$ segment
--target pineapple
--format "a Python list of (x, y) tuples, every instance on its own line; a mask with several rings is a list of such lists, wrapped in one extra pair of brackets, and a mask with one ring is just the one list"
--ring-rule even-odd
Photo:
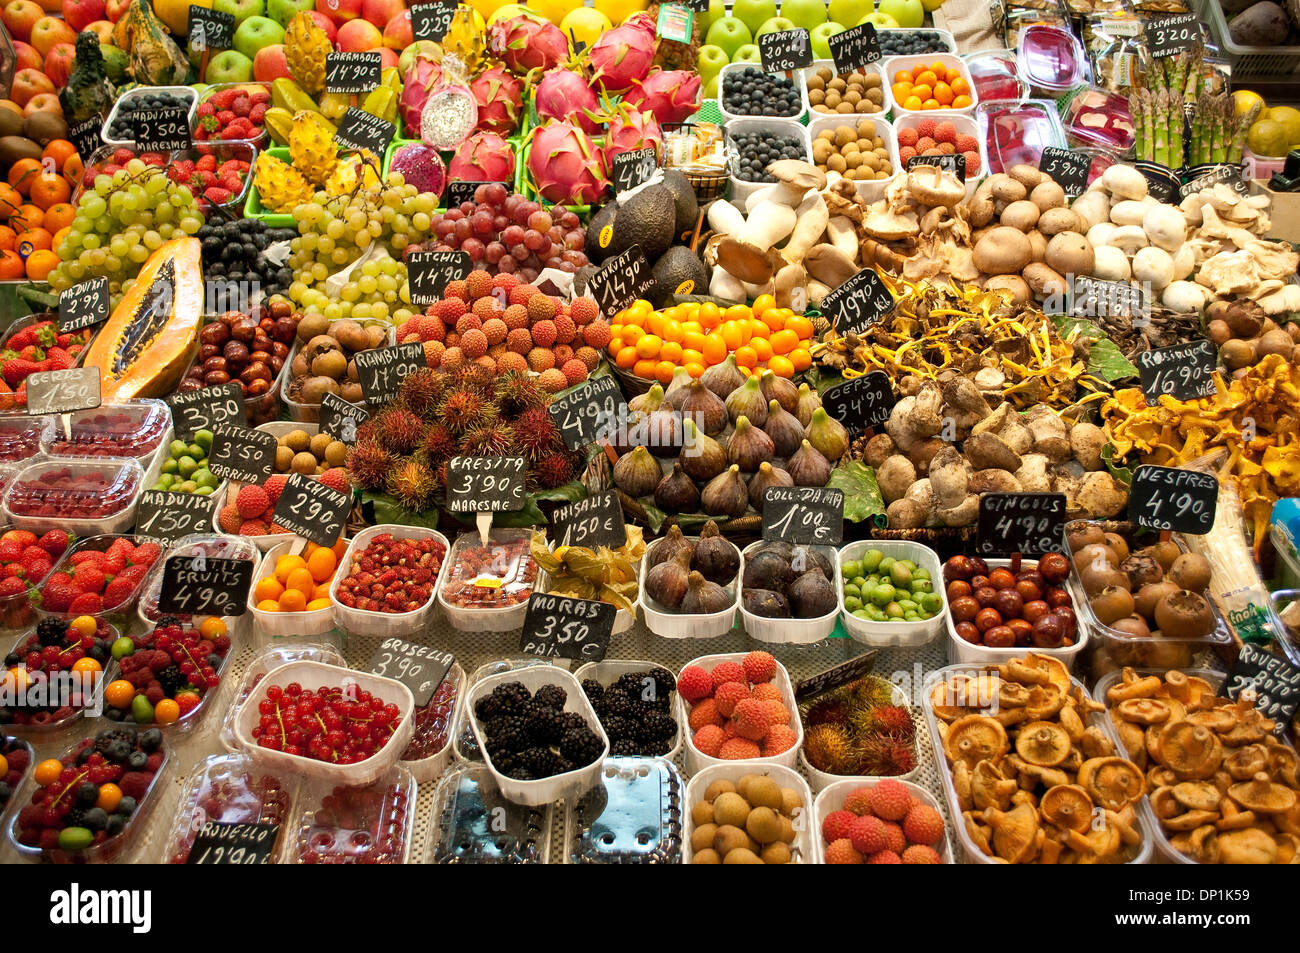
[(297, 205), (311, 201), (314, 194), (312, 186), (297, 169), (263, 151), (257, 156), (254, 166), (254, 184), (258, 191), (263, 206), (279, 213), (292, 212)]
[(380, 187), (377, 171), (380, 162), (368, 149), (361, 152), (350, 155), (337, 161), (324, 183), (325, 190), (331, 197), (353, 193), (360, 187), (371, 191)]
[[(700, 13), (696, 12), (693, 17), (692, 36), (689, 44), (660, 37), (653, 65), (657, 66), (666, 71), (679, 70), (695, 71), (698, 59), (698, 49), (702, 42), (699, 23)], [(656, 1), (647, 7), (646, 13), (658, 23), (659, 5)]]
[(299, 11), (290, 21), (284, 36), (285, 53), (288, 67), (293, 78), (302, 89), (312, 97), (324, 91), (326, 64), (326, 57), (332, 47), (327, 35), (315, 22), (309, 13)]
[(317, 185), (323, 184), (334, 168), (337, 149), (332, 135), (314, 118), (317, 114), (304, 110), (295, 114), (289, 137), (290, 156), (294, 167), (305, 176), (308, 181)]

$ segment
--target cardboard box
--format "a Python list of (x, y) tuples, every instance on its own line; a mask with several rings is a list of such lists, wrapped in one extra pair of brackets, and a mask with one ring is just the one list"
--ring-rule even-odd
[(1268, 188), (1267, 180), (1256, 179), (1252, 181), (1252, 194), (1267, 194), (1271, 200), (1270, 212), (1271, 228), (1266, 237), (1271, 239), (1296, 243), (1300, 243), (1300, 192), (1276, 192)]

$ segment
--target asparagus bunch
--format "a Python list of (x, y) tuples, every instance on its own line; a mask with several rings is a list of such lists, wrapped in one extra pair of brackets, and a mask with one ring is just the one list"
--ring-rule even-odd
[(1226, 163), (1236, 164), (1242, 161), (1247, 133), (1258, 117), (1260, 107), (1257, 103), (1245, 115), (1237, 116), (1231, 96), (1224, 93), (1214, 94), (1204, 93), (1198, 99), (1193, 119), (1191, 147), (1189, 153), (1189, 165), (1217, 164)]

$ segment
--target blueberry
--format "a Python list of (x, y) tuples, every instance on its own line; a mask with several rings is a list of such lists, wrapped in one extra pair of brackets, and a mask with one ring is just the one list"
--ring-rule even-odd
[(89, 806), (94, 804), (98, 798), (99, 792), (98, 786), (89, 782), (85, 782), (77, 786), (75, 794), (75, 799), (78, 805)]
[(116, 813), (109, 816), (106, 823), (105, 830), (108, 836), (111, 837), (121, 832), (125, 828), (126, 820), (127, 819)]
[(0, 782), (0, 804), (5, 803), (11, 796), (12, 792), (10, 786), (4, 782)]
[(109, 822), (109, 815), (103, 808), (95, 807), (85, 812), (83, 819), (83, 825), (92, 831), (104, 830), (107, 826)]
[(130, 770), (137, 771), (143, 770), (146, 767), (149, 755), (143, 751), (134, 751), (127, 757), (127, 766)]
[(137, 803), (135, 798), (127, 796), (123, 796), (119, 801), (114, 813), (124, 818), (128, 818), (134, 813), (137, 808)]
[(131, 753), (131, 745), (126, 741), (120, 739), (112, 742), (109, 746), (105, 756), (109, 760), (116, 763), (121, 763), (127, 760)]
[(104, 716), (110, 720), (119, 722), (124, 721), (126, 715), (126, 711), (122, 709), (111, 708), (106, 711)]
[(151, 728), (140, 733), (138, 739), (138, 744), (141, 750), (148, 753), (154, 752), (161, 746), (163, 738), (161, 730), (157, 728)]

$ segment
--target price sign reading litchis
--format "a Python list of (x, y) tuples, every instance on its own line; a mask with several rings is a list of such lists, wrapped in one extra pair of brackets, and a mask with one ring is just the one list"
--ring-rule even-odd
[(231, 381), (224, 384), (207, 387), (197, 390), (169, 395), (166, 400), (172, 411), (174, 428), (178, 437), (188, 439), (201, 430), (214, 430), (219, 426), (227, 424), (242, 427), (246, 426), (246, 413), (242, 388), (239, 382)]
[(428, 40), (441, 43), (445, 36), (453, 18), (456, 7), (456, 0), (433, 0), (433, 2), (420, 2), (410, 6), (411, 26), (414, 40)]
[(836, 73), (847, 73), (879, 61), (883, 56), (875, 26), (870, 23), (862, 23), (844, 30), (830, 37), (828, 42)]
[(822, 396), (822, 405), (826, 410), (827, 414), (839, 420), (848, 429), (858, 431), (877, 427), (885, 422), (897, 401), (888, 375), (882, 371), (874, 371), (867, 374), (851, 378), (826, 390)]
[(638, 298), (643, 297), (654, 284), (653, 274), (639, 246), (635, 245), (608, 261), (588, 281), (588, 291), (597, 302), (603, 314), (609, 318), (631, 305)]
[(370, 417), (366, 409), (343, 399), (333, 394), (325, 393), (322, 399), (319, 424), (320, 432), (325, 433), (350, 446), (355, 442), (358, 428)]
[(107, 277), (97, 277), (68, 288), (60, 293), (58, 309), (58, 327), (60, 332), (67, 333), (98, 325), (109, 319), (110, 299)]
[(1142, 388), (1148, 401), (1154, 401), (1164, 394), (1183, 401), (1211, 397), (1216, 391), (1214, 376), (1216, 368), (1216, 352), (1212, 341), (1201, 340), (1138, 352), (1133, 360), (1139, 370)]
[(530, 598), (520, 639), (520, 651), (525, 654), (547, 658), (559, 657), (583, 661), (599, 661), (605, 658), (618, 609), (613, 604), (558, 595), (548, 595), (534, 592)]
[(213, 495), (164, 491), (147, 490), (142, 493), (136, 512), (135, 533), (172, 541), (196, 533), (213, 533), (212, 516), (214, 501)]
[(553, 520), (553, 541), (563, 545), (596, 549), (602, 546), (614, 549), (624, 546), (627, 540), (625, 521), (617, 491), (612, 489), (596, 493), (556, 511)]
[(50, 371), (39, 371), (29, 374), (26, 380), (27, 401), (26, 410), (29, 415), (62, 414), (99, 407), (101, 403), (100, 374), (98, 368), (84, 367)]
[(159, 611), (165, 614), (235, 616), (244, 614), (254, 566), (252, 560), (206, 556), (176, 555), (165, 559), (159, 605)]
[(765, 34), (759, 38), (759, 46), (762, 69), (767, 73), (778, 74), (801, 69), (812, 65), (813, 58), (809, 31), (801, 28)]
[(978, 520), (978, 553), (982, 556), (1010, 555), (1014, 553), (1035, 556), (1060, 550), (1063, 544), (1066, 507), (1065, 495), (1058, 493), (1014, 493), (985, 493), (981, 496)]
[(822, 311), (833, 318), (836, 330), (842, 334), (863, 332), (894, 307), (894, 299), (873, 268), (865, 268), (832, 291), (822, 302)]
[(278, 442), (275, 436), (266, 432), (237, 426), (223, 425), (215, 429), (208, 459), (208, 469), (218, 477), (246, 483), (264, 483), (275, 471), (275, 464)]
[(762, 512), (762, 535), (765, 540), (783, 540), (794, 543), (838, 546), (842, 540), (844, 495), (841, 490), (830, 488), (772, 486), (764, 492)]
[(472, 269), (472, 262), (467, 252), (457, 250), (437, 252), (412, 252), (408, 254), (406, 264), (411, 302), (418, 307), (426, 307), (441, 299), (444, 290), (450, 282), (464, 279)]
[(428, 367), (426, 352), (421, 342), (409, 342), (401, 344), (358, 352), (354, 358), (360, 385), (366, 400), (369, 405), (387, 404), (397, 396), (402, 381), (411, 373)]
[(466, 513), (486, 511), (512, 511), (521, 509), (525, 501), (525, 462), (523, 457), (460, 457), (452, 457), (448, 464), (448, 508), (454, 513)]
[(1131, 483), (1128, 510), (1129, 518), (1139, 525), (1158, 530), (1192, 534), (1205, 534), (1212, 528), (1216, 513), (1219, 484), (1213, 475), (1193, 470), (1144, 464), (1136, 470)]
[(603, 437), (612, 438), (619, 422), (626, 419), (627, 412), (618, 383), (612, 376), (606, 375), (588, 381), (573, 392), (555, 400), (547, 407), (568, 449), (576, 450), (588, 445)]
[(400, 681), (410, 689), (415, 698), (415, 710), (419, 711), (428, 705), (454, 661), (453, 654), (441, 650), (395, 638), (388, 638), (383, 641), (370, 660), (368, 670), (374, 674)]
[(335, 136), (335, 140), (341, 148), (356, 150), (367, 150), (378, 157), (382, 156), (396, 133), (396, 128), (394, 124), (355, 107), (348, 107), (340, 121)]
[(382, 60), (379, 51), (369, 52), (331, 52), (326, 55), (326, 73), (325, 84), (328, 92), (351, 94), (367, 93), (380, 84)]
[(341, 493), (303, 474), (295, 473), (289, 476), (276, 504), (273, 516), (273, 522), (304, 538), (321, 546), (334, 546), (340, 538), (352, 506), (351, 494)]
[(137, 109), (128, 114), (132, 139), (138, 152), (168, 152), (189, 149), (192, 145), (187, 106), (178, 105), (153, 108)]
[(1052, 146), (1043, 149), (1039, 162), (1039, 170), (1052, 177), (1063, 189), (1068, 197), (1077, 197), (1086, 190), (1091, 164), (1090, 157), (1077, 152)]
[(231, 49), (236, 26), (235, 14), (193, 4), (189, 8), (188, 33), (189, 46), (200, 53), (210, 51)]

